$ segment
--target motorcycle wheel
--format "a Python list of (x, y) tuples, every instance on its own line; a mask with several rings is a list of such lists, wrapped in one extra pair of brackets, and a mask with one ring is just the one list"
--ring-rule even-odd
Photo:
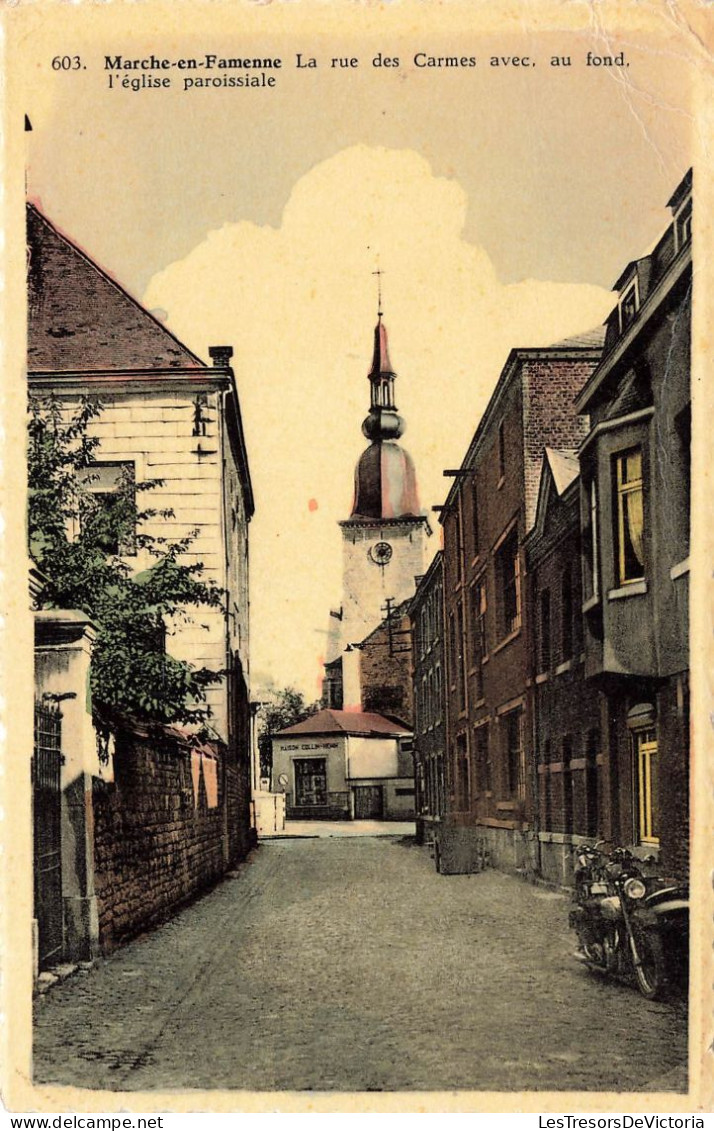
[(646, 931), (638, 931), (635, 935), (635, 941), (642, 964), (634, 969), (639, 992), (648, 1000), (655, 1000), (663, 995), (666, 985), (666, 977), (664, 953), (661, 939), (657, 933)]
[(589, 964), (600, 968), (604, 967), (602, 949), (599, 944), (581, 940), (581, 949), (582, 953)]

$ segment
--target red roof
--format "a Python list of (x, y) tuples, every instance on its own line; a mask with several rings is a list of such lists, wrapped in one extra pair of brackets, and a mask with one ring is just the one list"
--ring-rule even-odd
[(324, 709), (297, 724), (284, 729), (271, 737), (280, 737), (286, 735), (310, 735), (343, 734), (361, 736), (386, 736), (399, 737), (409, 735), (410, 731), (379, 714), (364, 712)]
[(31, 203), (27, 208), (28, 275), (28, 367), (30, 371), (74, 372), (79, 371), (112, 371), (178, 368), (205, 369), (205, 365), (101, 268), (50, 223)]
[(382, 375), (395, 375), (391, 365), (388, 353), (388, 340), (386, 326), (382, 323), (381, 314), (374, 332), (374, 348), (372, 364), (369, 375), (370, 377)]

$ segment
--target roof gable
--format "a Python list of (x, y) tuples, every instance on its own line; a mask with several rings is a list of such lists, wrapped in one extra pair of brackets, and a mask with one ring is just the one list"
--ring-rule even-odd
[(28, 276), (28, 370), (34, 371), (74, 372), (81, 371), (115, 371), (178, 368), (203, 369), (205, 365), (91, 259), (50, 223), (34, 205), (28, 204), (27, 210)]
[(301, 722), (277, 732), (271, 737), (278, 738), (290, 735), (317, 735), (338, 734), (364, 736), (384, 736), (399, 737), (409, 735), (410, 731), (378, 713), (324, 709)]
[(535, 518), (533, 529), (534, 537), (542, 537), (547, 529), (552, 510), (561, 501), (564, 494), (579, 476), (579, 462), (573, 453), (545, 447), (542, 464)]

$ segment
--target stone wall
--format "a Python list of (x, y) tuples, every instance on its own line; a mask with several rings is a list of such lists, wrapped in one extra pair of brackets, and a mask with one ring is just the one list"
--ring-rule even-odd
[(405, 604), (394, 610), (391, 623), (385, 620), (363, 641), (360, 650), (361, 703), (365, 711), (378, 713), (397, 718), (408, 727), (413, 726), (413, 686), (411, 678), (411, 650), (410, 623)]
[(182, 904), (217, 881), (227, 866), (224, 838), (225, 820), (225, 790), (221, 761), (226, 748), (214, 747), (216, 758), (192, 750), (174, 736), (145, 737), (125, 732), (118, 734), (114, 761), (115, 783), (106, 783), (94, 778), (93, 799), (95, 834), (95, 886), (98, 909), (100, 946), (105, 955), (133, 936), (163, 920)]

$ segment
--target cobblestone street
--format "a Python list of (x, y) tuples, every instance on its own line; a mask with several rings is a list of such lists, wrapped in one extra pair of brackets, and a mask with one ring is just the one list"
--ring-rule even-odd
[(299, 839), (265, 842), (234, 875), (169, 923), (53, 989), (36, 1003), (34, 1072), (36, 1082), (58, 1082), (114, 1091), (174, 1088), (276, 1090), (683, 1090), (686, 1086), (686, 1018), (681, 1003), (647, 1003), (635, 990), (594, 977), (573, 959), (574, 939), (567, 927), (568, 903), (560, 896), (492, 871), (473, 876), (437, 876), (428, 854), (405, 836), (340, 839)]

